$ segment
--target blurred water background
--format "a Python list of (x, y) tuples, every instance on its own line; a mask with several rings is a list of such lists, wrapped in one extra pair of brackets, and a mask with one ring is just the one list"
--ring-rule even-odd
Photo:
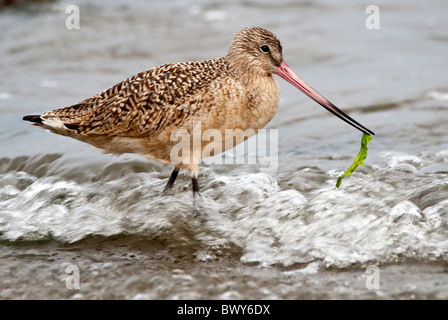
[[(380, 29), (366, 29), (368, 1), (197, 1), (136, 1), (65, 1), (0, 3), (0, 257), (0, 299), (448, 299), (448, 78), (445, 74), (448, 58), (447, 1), (375, 1), (380, 11)], [(360, 146), (361, 134), (329, 113), (277, 76), (282, 95), (279, 110), (267, 129), (278, 129), (278, 169), (271, 174), (261, 173), (259, 165), (201, 165), (200, 184), (208, 214), (204, 222), (193, 215), (189, 174), (181, 173), (170, 196), (159, 196), (172, 168), (132, 155), (113, 157), (80, 142), (44, 131), (20, 120), (23, 115), (39, 113), (79, 102), (138, 72), (163, 63), (207, 59), (225, 55), (235, 32), (246, 26), (261, 26), (274, 32), (283, 43), (285, 61), (301, 78), (376, 134), (370, 144), (366, 163), (335, 190), (336, 178), (351, 164)], [(66, 29), (67, 6), (78, 5), (80, 12), (80, 29)], [(66, 282), (70, 265), (80, 270), (80, 289), (67, 289)], [(369, 286), (368, 266), (376, 266), (379, 276), (379, 288)]]

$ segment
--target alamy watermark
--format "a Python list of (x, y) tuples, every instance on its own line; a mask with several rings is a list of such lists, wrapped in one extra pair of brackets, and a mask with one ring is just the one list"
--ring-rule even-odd
[(364, 272), (365, 281), (365, 285), (368, 290), (379, 290), (380, 288), (380, 270), (378, 266), (374, 265), (369, 265), (366, 269), (365, 274)]
[[(368, 30), (380, 29), (380, 8), (376, 5), (368, 5), (365, 10), (365, 12), (368, 16), (365, 21), (365, 25)], [(80, 29), (80, 10), (78, 6), (74, 5), (70, 5), (65, 8), (65, 13), (70, 15), (65, 19), (65, 25), (68, 30)]]
[(80, 271), (78, 266), (73, 264), (66, 265), (65, 272), (67, 275), (65, 278), (65, 285), (67, 289), (72, 290), (76, 289), (76, 290), (80, 289)]
[(365, 13), (370, 15), (366, 18), (365, 23), (365, 25), (368, 30), (379, 29), (380, 29), (380, 10), (378, 6), (374, 5), (370, 5), (366, 7)]
[[(213, 129), (207, 129), (203, 130), (201, 121), (194, 121), (191, 132), (184, 128), (176, 129), (171, 133), (170, 140), (175, 143), (170, 150), (170, 162), (176, 165), (198, 165), (201, 160), (207, 164), (260, 164), (260, 172), (268, 174), (272, 174), (276, 172), (278, 168), (278, 129), (260, 129), (257, 131), (251, 128), (245, 129), (227, 129), (223, 130)], [(252, 140), (250, 138), (256, 135)]]
[(68, 30), (79, 29), (80, 29), (80, 11), (78, 6), (74, 5), (70, 5), (66, 7), (65, 12), (65, 13), (70, 15), (65, 19), (65, 25)]

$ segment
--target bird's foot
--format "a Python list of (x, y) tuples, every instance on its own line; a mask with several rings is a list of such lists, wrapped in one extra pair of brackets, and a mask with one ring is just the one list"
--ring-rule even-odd
[(195, 192), (193, 198), (193, 213), (195, 217), (197, 217), (201, 218), (202, 221), (203, 219), (203, 218), (207, 216), (207, 214), (205, 208), (205, 199), (199, 192)]
[(160, 195), (163, 196), (171, 195), (172, 193), (171, 188), (165, 188)]

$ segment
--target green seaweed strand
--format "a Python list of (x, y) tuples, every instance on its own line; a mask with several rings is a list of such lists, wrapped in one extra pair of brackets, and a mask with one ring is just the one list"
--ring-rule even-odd
[(364, 163), (363, 163), (367, 156), (367, 150), (368, 152), (367, 144), (372, 140), (372, 136), (365, 133), (363, 133), (361, 144), (361, 148), (353, 163), (347, 170), (344, 174), (338, 177), (336, 184), (336, 188), (339, 188), (341, 184), (343, 178), (350, 176), (356, 169), (359, 165), (364, 165)]

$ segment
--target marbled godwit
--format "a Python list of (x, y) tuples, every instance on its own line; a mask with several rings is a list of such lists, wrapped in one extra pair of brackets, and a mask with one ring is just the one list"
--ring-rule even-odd
[[(271, 120), (277, 111), (280, 95), (278, 85), (272, 75), (276, 74), (289, 82), (329, 111), (362, 132), (375, 134), (344, 113), (303, 81), (287, 66), (282, 57), (282, 45), (275, 35), (269, 31), (258, 27), (247, 27), (236, 33), (226, 57), (203, 61), (175, 63), (159, 66), (139, 73), (93, 97), (71, 106), (43, 113), (42, 115), (29, 115), (22, 118), (56, 133), (74, 138), (93, 145), (109, 153), (119, 154), (126, 153), (134, 153), (166, 163), (173, 163), (170, 155), (173, 145), (178, 142), (169, 139), (175, 130), (184, 129), (192, 134), (194, 122), (201, 121), (203, 130), (212, 128), (219, 130), (223, 136), (226, 129), (253, 129), (254, 134)], [(180, 169), (185, 169), (191, 172), (194, 198), (199, 193), (198, 176), (198, 161), (190, 158), (180, 163), (174, 163), (175, 167), (163, 191), (170, 189), (174, 183)], [(202, 151), (206, 144), (202, 143), (198, 154), (202, 156)], [(223, 150), (229, 149), (228, 145), (223, 146)]]

